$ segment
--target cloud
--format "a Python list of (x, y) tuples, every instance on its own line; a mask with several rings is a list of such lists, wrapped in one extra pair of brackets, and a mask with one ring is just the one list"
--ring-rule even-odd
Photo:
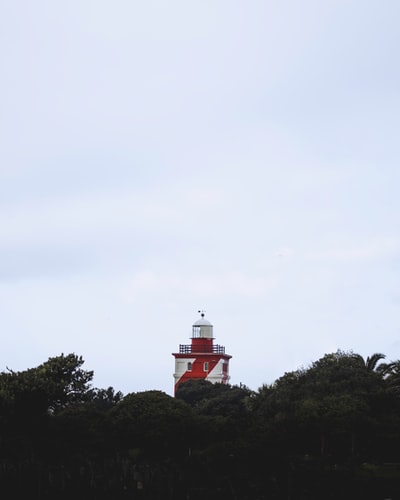
[(47, 278), (65, 276), (72, 276), (78, 274), (86, 273), (93, 270), (93, 267), (96, 263), (92, 254), (86, 249), (82, 249), (76, 243), (68, 246), (55, 244), (51, 245), (30, 245), (26, 247), (22, 246), (15, 248), (0, 248), (0, 282), (10, 282), (22, 279), (26, 280), (42, 278)]
[(132, 187), (75, 194), (76, 196), (52, 197), (41, 200), (30, 200), (18, 205), (7, 205), (0, 215), (0, 277), (7, 280), (74, 273), (92, 272), (94, 268), (115, 269), (124, 265), (137, 267), (162, 250), (162, 259), (187, 259), (188, 254), (197, 255), (210, 245), (220, 230), (216, 222), (224, 220), (234, 202), (225, 187), (212, 186), (204, 182), (194, 185), (172, 179), (161, 186), (155, 185), (150, 189), (136, 189)]
[(83, 193), (78, 196), (47, 200), (43, 203), (22, 204), (17, 208), (4, 211), (0, 216), (0, 240), (3, 245), (23, 245), (55, 240), (68, 244), (72, 238), (82, 238), (86, 241), (96, 235), (110, 235), (138, 229), (149, 231), (160, 229), (179, 227), (202, 217), (207, 218), (215, 216), (215, 211), (226, 203), (226, 195), (221, 189), (207, 186), (177, 186), (173, 183), (162, 187), (156, 187), (149, 191), (143, 190), (139, 192), (132, 189), (92, 193)]
[(322, 261), (351, 262), (364, 262), (376, 260), (386, 257), (394, 256), (400, 253), (400, 240), (392, 238), (389, 238), (363, 244), (364, 245), (354, 245), (349, 247), (335, 248), (327, 250), (310, 251), (305, 254), (306, 259)]
[(159, 273), (152, 271), (140, 271), (135, 274), (127, 285), (122, 288), (121, 293), (124, 299), (129, 302), (135, 302), (143, 298), (148, 300), (149, 296), (172, 295), (184, 294), (182, 295), (205, 296), (210, 299), (215, 298), (227, 298), (232, 296), (253, 297), (258, 297), (275, 288), (279, 284), (279, 279), (275, 276), (252, 275), (252, 274), (239, 271), (234, 271), (205, 275), (170, 273)]

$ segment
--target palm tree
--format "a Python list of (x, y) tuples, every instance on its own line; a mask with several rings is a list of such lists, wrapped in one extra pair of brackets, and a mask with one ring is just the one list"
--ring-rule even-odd
[(368, 371), (372, 372), (373, 371), (381, 371), (379, 367), (383, 365), (378, 365), (379, 362), (387, 357), (384, 354), (380, 353), (375, 353), (370, 356), (368, 356), (364, 361), (364, 359), (361, 355), (357, 354), (353, 354), (353, 358), (359, 361), (367, 370)]
[(384, 354), (380, 353), (375, 353), (366, 358), (365, 365), (368, 371), (377, 371), (379, 367), (380, 366), (377, 366), (379, 362), (387, 357)]
[(387, 384), (388, 389), (394, 392), (400, 392), (400, 360), (396, 360), (389, 363), (383, 363), (379, 365), (378, 370), (381, 374)]

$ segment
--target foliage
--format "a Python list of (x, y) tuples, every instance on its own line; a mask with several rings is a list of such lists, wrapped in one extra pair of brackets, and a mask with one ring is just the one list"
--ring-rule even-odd
[(93, 371), (86, 371), (81, 368), (84, 362), (82, 358), (74, 354), (62, 355), (50, 358), (38, 367), (19, 372), (9, 371), (0, 373), (0, 405), (3, 417), (23, 419), (42, 416), (48, 414), (52, 414), (69, 405), (84, 401), (89, 393), (91, 381), (93, 377)]
[(4, 498), (63, 499), (122, 499), (126, 498), (156, 500), (162, 498), (178, 500), (202, 498), (305, 499), (323, 498), (328, 490), (333, 498), (379, 498), (384, 490), (387, 497), (399, 498), (400, 460), (400, 361), (385, 363), (383, 354), (377, 352), (366, 358), (352, 352), (337, 351), (326, 355), (307, 366), (286, 374), (254, 391), (245, 386), (213, 384), (203, 380), (189, 381), (179, 386), (175, 398), (156, 390), (123, 395), (111, 387), (104, 389), (90, 387), (94, 372), (83, 370), (83, 358), (73, 354), (51, 358), (37, 367), (19, 372), (9, 370), (0, 374), (0, 492)]
[(145, 455), (154, 456), (167, 456), (175, 453), (186, 453), (189, 446), (188, 440), (192, 422), (192, 410), (187, 404), (160, 391), (153, 390), (144, 392), (127, 394), (110, 412), (110, 417), (116, 438), (125, 450), (137, 448), (142, 450)]
[(204, 379), (198, 379), (196, 380), (189, 380), (178, 387), (176, 394), (176, 398), (184, 401), (192, 406), (199, 414), (212, 415), (224, 415), (229, 416), (245, 410), (249, 400), (255, 393), (244, 385), (238, 386), (232, 386), (227, 384), (217, 383), (214, 384)]

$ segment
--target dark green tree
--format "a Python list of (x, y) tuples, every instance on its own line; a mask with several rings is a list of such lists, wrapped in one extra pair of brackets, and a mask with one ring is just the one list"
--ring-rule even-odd
[[(371, 369), (377, 359), (372, 360), (368, 368), (361, 357), (351, 352), (336, 351), (338, 352), (326, 355), (307, 368), (287, 373), (268, 388), (263, 388), (259, 395), (258, 408), (268, 416), (276, 429), (284, 432), (288, 439), (287, 446), (293, 446), (299, 451), (315, 454), (318, 448), (321, 455), (332, 454), (347, 454), (354, 455), (361, 446), (376, 420), (383, 388), (383, 380), (379, 373)], [(360, 445), (356, 443), (357, 435)]]
[(139, 453), (144, 456), (151, 456), (162, 457), (186, 455), (190, 444), (190, 434), (193, 423), (193, 413), (189, 405), (160, 391), (154, 390), (127, 394), (110, 412), (110, 420), (116, 436), (122, 448), (131, 453)]
[(38, 367), (18, 372), (11, 370), (0, 373), (0, 408), (3, 419), (21, 419), (31, 421), (38, 417), (53, 414), (69, 405), (85, 401), (90, 395), (90, 386), (93, 376), (93, 371), (88, 371), (81, 369), (84, 362), (81, 356), (74, 354), (62, 355), (50, 358)]

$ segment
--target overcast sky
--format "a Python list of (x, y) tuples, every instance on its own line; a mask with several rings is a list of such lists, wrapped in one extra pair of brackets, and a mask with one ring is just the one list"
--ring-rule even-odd
[(352, 350), (365, 356), (382, 351), (389, 360), (400, 358), (400, 63), (399, 0), (200, 0), (112, 0), (0, 0), (0, 135), (0, 370), (31, 368), (58, 354), (74, 352), (85, 358), (85, 368), (95, 370), (94, 385), (129, 392), (157, 389), (173, 394), (174, 357), (180, 343), (187, 343), (199, 308), (213, 324), (216, 340), (233, 356), (230, 364), (231, 382), (256, 388), (338, 349)]

